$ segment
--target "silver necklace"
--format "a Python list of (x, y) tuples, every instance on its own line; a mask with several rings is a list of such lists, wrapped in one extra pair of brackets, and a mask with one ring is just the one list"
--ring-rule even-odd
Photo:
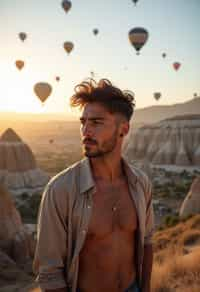
[(117, 206), (114, 205), (112, 208), (112, 210), (114, 213), (117, 209)]
[(118, 199), (114, 204), (112, 208), (112, 211), (115, 212), (119, 209), (118, 205), (120, 201), (119, 197)]

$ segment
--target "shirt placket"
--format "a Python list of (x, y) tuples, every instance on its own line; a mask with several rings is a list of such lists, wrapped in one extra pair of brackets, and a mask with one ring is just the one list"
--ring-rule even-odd
[(88, 229), (92, 211), (92, 195), (94, 191), (95, 190), (89, 190), (89, 191), (83, 194), (80, 195), (83, 196), (84, 203), (83, 201), (83, 207), (81, 217), (82, 218), (81, 223), (78, 230), (77, 239), (77, 246), (76, 244), (74, 255), (72, 259), (71, 268), (69, 272), (70, 277), (68, 278), (73, 279), (72, 292), (75, 292), (77, 287), (78, 275), (79, 259), (79, 255), (85, 241)]
[(136, 186), (137, 182), (137, 181), (133, 184), (129, 181), (129, 177), (128, 179), (129, 189), (131, 194), (131, 198), (132, 198), (135, 204), (136, 208), (137, 221), (139, 225), (139, 226), (136, 239), (136, 247), (137, 255), (136, 255), (138, 259), (137, 262), (137, 269), (139, 277), (139, 281), (141, 281), (142, 269), (142, 260), (143, 256), (142, 247), (142, 235), (141, 233), (143, 229), (142, 226), (142, 220), (141, 216), (142, 216), (141, 212), (141, 208), (138, 196), (139, 196), (138, 191)]

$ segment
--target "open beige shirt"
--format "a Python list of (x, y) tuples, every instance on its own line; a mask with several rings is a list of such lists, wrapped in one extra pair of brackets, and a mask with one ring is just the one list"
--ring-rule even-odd
[[(37, 243), (33, 267), (34, 271), (38, 275), (36, 280), (38, 281), (42, 290), (66, 287), (66, 291), (76, 292), (79, 266), (79, 254), (84, 244), (86, 237), (91, 215), (93, 208), (93, 194), (96, 190), (95, 183), (92, 174), (90, 162), (89, 158), (85, 158), (71, 166), (54, 177), (47, 185), (42, 198), (38, 218)], [(144, 249), (144, 245), (151, 244), (152, 235), (154, 230), (154, 218), (151, 189), (151, 184), (145, 174), (138, 169), (131, 165), (123, 158), (122, 159), (128, 182), (130, 193), (136, 207), (138, 224), (139, 227), (136, 232), (135, 242), (136, 254), (136, 268), (138, 283), (141, 287), (142, 279), (142, 268)]]

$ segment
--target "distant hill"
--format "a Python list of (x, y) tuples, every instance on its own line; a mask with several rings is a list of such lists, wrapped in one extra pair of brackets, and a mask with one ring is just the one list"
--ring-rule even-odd
[(199, 97), (186, 102), (172, 105), (156, 106), (147, 107), (145, 108), (136, 110), (133, 117), (133, 122), (136, 123), (152, 123), (157, 122), (161, 120), (171, 118), (175, 116), (186, 115), (196, 115), (200, 114), (200, 97)]
[(19, 121), (24, 121), (37, 122), (56, 121), (73, 121), (77, 119), (76, 117), (67, 113), (63, 112), (59, 113), (38, 113), (40, 114), (34, 113), (27, 113), (9, 112), (1, 112), (0, 110), (0, 121), (14, 121), (12, 120)]
[[(174, 104), (175, 105), (152, 106), (140, 109), (136, 109), (133, 116), (133, 120), (134, 124), (142, 125), (148, 123), (153, 123), (158, 121), (176, 116), (185, 115), (191, 115), (200, 114), (200, 96), (184, 103)], [(2, 121), (11, 123), (12, 121), (16, 122), (16, 121), (20, 122), (21, 121), (38, 122), (53, 121), (57, 122), (66, 121), (78, 121), (78, 116), (68, 114), (63, 112), (61, 113), (56, 113), (34, 114), (26, 113), (4, 112), (0, 112), (0, 121), (2, 124)]]

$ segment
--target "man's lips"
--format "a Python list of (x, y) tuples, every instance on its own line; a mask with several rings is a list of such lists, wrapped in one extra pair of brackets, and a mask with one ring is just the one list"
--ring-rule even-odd
[(96, 143), (96, 142), (89, 140), (83, 140), (83, 144), (86, 145), (95, 145)]

